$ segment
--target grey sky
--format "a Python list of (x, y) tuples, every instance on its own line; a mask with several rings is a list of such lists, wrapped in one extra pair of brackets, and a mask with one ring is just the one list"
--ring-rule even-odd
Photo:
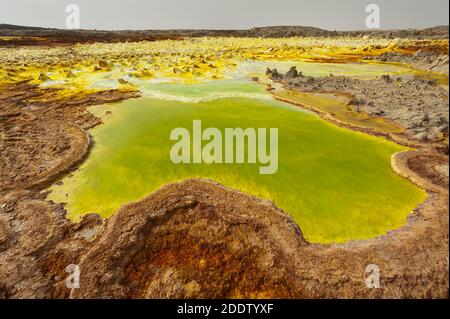
[(365, 6), (370, 3), (379, 4), (381, 11), (381, 29), (406, 28), (419, 28), (449, 24), (449, 0), (443, 0), (251, 0), (0, 0), (0, 23), (6, 23), (22, 25), (64, 28), (66, 14), (65, 5), (72, 3), (78, 4), (81, 11), (81, 27), (85, 29), (174, 29), (178, 28), (211, 29), (242, 29), (257, 26), (284, 25), (298, 25), (313, 26), (331, 30), (352, 30), (365, 28)]

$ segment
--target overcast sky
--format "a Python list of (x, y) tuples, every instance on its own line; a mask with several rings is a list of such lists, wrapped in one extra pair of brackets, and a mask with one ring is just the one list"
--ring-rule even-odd
[(420, 28), (441, 25), (448, 25), (449, 17), (449, 0), (254, 0), (0, 0), (0, 23), (4, 23), (33, 26), (65, 28), (65, 6), (72, 3), (79, 5), (81, 13), (80, 20), (82, 29), (175, 29), (179, 28), (210, 29), (243, 29), (258, 26), (283, 25), (296, 25), (313, 26), (331, 30), (346, 30), (365, 29), (366, 5), (372, 3), (378, 4), (381, 10), (381, 29), (408, 28)]

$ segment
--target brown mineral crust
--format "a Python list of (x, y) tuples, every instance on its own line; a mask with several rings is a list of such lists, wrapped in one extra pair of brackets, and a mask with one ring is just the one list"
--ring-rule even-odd
[[(299, 229), (288, 216), (270, 203), (224, 187), (210, 180), (192, 179), (175, 184), (167, 185), (141, 201), (123, 206), (117, 213), (106, 222), (105, 231), (89, 252), (81, 258), (82, 287), (71, 291), (72, 298), (247, 298), (251, 297), (316, 298), (392, 297), (425, 298), (447, 296), (448, 276), (445, 257), (448, 252), (448, 217), (445, 198), (432, 194), (411, 216), (406, 226), (373, 239), (332, 245), (309, 244), (303, 238)], [(365, 285), (365, 269), (368, 264), (378, 264), (382, 273), (382, 289), (368, 289)]]
[[(92, 226), (83, 222), (86, 217), (78, 224), (72, 224), (65, 216), (65, 212), (61, 206), (46, 201), (43, 196), (32, 191), (22, 191), (11, 191), (6, 194), (0, 194), (0, 201), (5, 204), (0, 208), (0, 219), (9, 237), (7, 242), (0, 243), (0, 297), (3, 293), (4, 298), (61, 298), (68, 297), (69, 291), (65, 286), (65, 279), (68, 274), (65, 269), (68, 264), (75, 264), (79, 261), (81, 254), (92, 244), (82, 236), (82, 229), (88, 229)], [(98, 232), (102, 231), (98, 227)]]
[(4, 288), (4, 294), (6, 298), (44, 298), (50, 296), (52, 287), (50, 278), (45, 275), (39, 265), (39, 259), (53, 248), (54, 244), (64, 239), (64, 231), (69, 227), (70, 222), (64, 218), (64, 214), (53, 205), (45, 201), (37, 199), (28, 191), (16, 191), (0, 197), (2, 203), (7, 204), (0, 209), (0, 213), (10, 234), (10, 240), (0, 247), (0, 282)]
[(412, 180), (416, 184), (425, 189), (431, 190), (435, 192), (448, 193), (448, 187), (449, 181), (448, 170), (446, 173), (439, 171), (439, 167), (448, 167), (448, 154), (441, 154), (432, 149), (422, 149), (418, 150), (405, 152), (393, 155), (393, 159), (402, 159), (401, 164), (402, 162), (403, 167), (397, 171), (401, 175)]
[(0, 118), (2, 125), (0, 134), (0, 186), (2, 190), (33, 187), (42, 188), (46, 186), (80, 162), (86, 157), (91, 143), (87, 129), (100, 123), (99, 119), (86, 111), (86, 107), (92, 105), (113, 102), (139, 96), (139, 92), (112, 90), (62, 97), (53, 89), (43, 89), (26, 82), (15, 83), (0, 87)]
[(82, 251), (91, 244), (83, 238), (83, 229), (90, 229), (85, 223), (73, 224), (66, 219), (63, 207), (46, 201), (45, 195), (39, 192), (66, 173), (75, 168), (87, 155), (91, 144), (89, 135), (86, 130), (100, 123), (99, 119), (85, 110), (87, 106), (117, 101), (139, 96), (139, 92), (111, 90), (72, 96), (61, 96), (53, 89), (43, 89), (27, 82), (0, 86), (0, 191), (0, 294), (7, 298), (34, 298), (67, 297), (68, 289), (64, 286), (65, 268), (68, 264), (77, 262)]
[(290, 255), (295, 247), (306, 245), (298, 228), (287, 215), (274, 208), (272, 204), (223, 187), (211, 181), (193, 179), (180, 183), (167, 185), (140, 202), (126, 205), (107, 221), (104, 233), (99, 241), (80, 263), (85, 284), (82, 288), (72, 291), (72, 297), (85, 298), (98, 296), (111, 298), (177, 298), (300, 297), (300, 289), (290, 284), (295, 282)]

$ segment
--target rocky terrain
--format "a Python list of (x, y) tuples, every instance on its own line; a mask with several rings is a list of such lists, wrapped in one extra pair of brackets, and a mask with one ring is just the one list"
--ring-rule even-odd
[(444, 39), (448, 38), (448, 26), (440, 26), (423, 29), (388, 30), (371, 30), (349, 31), (331, 31), (313, 27), (295, 26), (272, 26), (268, 27), (263, 27), (253, 28), (247, 31), (247, 36), (266, 37), (335, 37), (363, 37), (386, 38), (392, 39), (397, 38), (410, 38), (419, 39), (423, 38), (432, 39)]
[[(448, 26), (441, 26), (424, 29), (388, 30), (335, 31), (329, 31), (314, 27), (296, 26), (281, 26), (259, 27), (246, 30), (191, 30), (187, 29), (183, 30), (126, 30), (114, 31), (92, 30), (69, 30), (49, 28), (32, 27), (4, 24), (0, 24), (0, 46), (25, 45), (48, 45), (99, 42), (149, 41), (168, 39), (177, 39), (185, 37), (201, 37), (205, 36), (214, 37), (254, 37), (271, 38), (294, 37), (365, 37), (393, 39), (398, 38), (431, 39), (448, 39), (449, 33)], [(7, 39), (7, 37), (15, 37), (11, 39)]]
[[(181, 183), (168, 185), (141, 201), (124, 206), (112, 217), (104, 222), (96, 215), (86, 215), (80, 223), (72, 224), (64, 219), (62, 207), (47, 202), (29, 192), (15, 192), (1, 198), (4, 204), (1, 215), (3, 242), (1, 257), (0, 296), (10, 298), (204, 298), (359, 298), (365, 297), (418, 298), (443, 298), (447, 296), (448, 276), (446, 257), (448, 253), (448, 213), (445, 200), (435, 193), (411, 215), (407, 226), (375, 239), (339, 245), (308, 244), (303, 238), (300, 230), (284, 212), (280, 211), (269, 202), (257, 199), (206, 180), (188, 180)], [(377, 264), (381, 270), (381, 289), (368, 289), (365, 284), (365, 270), (368, 264)], [(67, 264), (78, 264), (81, 272), (81, 285), (79, 289), (67, 289), (65, 284)]]
[(433, 72), (448, 74), (449, 70), (449, 59), (448, 52), (446, 51), (436, 54), (436, 52), (419, 50), (412, 55), (401, 54), (397, 53), (387, 52), (382, 54), (378, 56), (368, 57), (368, 60), (371, 60), (385, 62), (390, 62), (405, 63), (414, 67), (418, 69)]
[[(356, 112), (364, 112), (374, 116), (383, 116), (403, 125), (411, 135), (420, 140), (441, 141), (448, 137), (449, 123), (448, 96), (448, 87), (438, 85), (435, 80), (429, 80), (421, 78), (401, 77), (392, 77), (384, 75), (376, 79), (362, 80), (341, 76), (313, 77), (305, 76), (294, 67), (284, 75), (278, 73), (276, 69), (272, 70), (268, 69), (267, 73), (271, 79), (281, 82), (286, 88), (306, 92), (324, 93), (329, 92), (337, 92), (352, 95), (347, 104)], [(446, 64), (448, 70), (448, 55)]]
[[(417, 150), (394, 154), (391, 161), (393, 170), (428, 192), (428, 198), (411, 213), (405, 226), (373, 239), (326, 245), (309, 243), (302, 236), (301, 225), (296, 225), (289, 216), (271, 203), (225, 187), (209, 180), (193, 179), (167, 185), (140, 201), (124, 205), (110, 218), (104, 220), (93, 214), (85, 215), (79, 223), (73, 223), (66, 219), (64, 206), (46, 200), (46, 187), (72, 171), (86, 158), (92, 145), (88, 129), (102, 122), (86, 110), (88, 106), (139, 97), (141, 92), (129, 86), (93, 91), (79, 91), (75, 85), (73, 91), (42, 86), (39, 69), (42, 54), (6, 57), (1, 64), (33, 69), (32, 80), (22, 80), (16, 73), (0, 86), (0, 298), (241, 298), (271, 297), (279, 298), (448, 298), (448, 146), (442, 142), (448, 132), (448, 109), (442, 109), (449, 92), (432, 81), (420, 79), (383, 77), (366, 82), (335, 76), (318, 78), (304, 77), (294, 68), (284, 76), (270, 69), (269, 76), (291, 89), (298, 90), (347, 92), (352, 95), (351, 107), (376, 116), (386, 116), (406, 125), (407, 132), (395, 137)], [(379, 265), (381, 272), (381, 289), (368, 289), (365, 283), (366, 267), (370, 264)], [(68, 58), (63, 69), (66, 76), (71, 63), (84, 61), (76, 53), (63, 50), (48, 56), (49, 64), (57, 66), (61, 55)], [(80, 289), (66, 289), (66, 266), (78, 263), (81, 273)], [(111, 66), (99, 61), (100, 56), (89, 52), (85, 70), (96, 73)], [(26, 35), (43, 36), (40, 30), (30, 30)], [(52, 39), (57, 45), (65, 43), (65, 37), (60, 36), (62, 40)], [(2, 36), (11, 35), (11, 31), (0, 31)], [(112, 41), (113, 35), (105, 35), (105, 41)], [(399, 62), (411, 56), (398, 55)], [(124, 57), (117, 54), (117, 62)]]
[(139, 96), (139, 92), (110, 90), (84, 95), (79, 94), (67, 97), (61, 97), (55, 89), (42, 89), (25, 81), (14, 85), (7, 85), (0, 87), (0, 119), (2, 124), (0, 146), (0, 168), (2, 173), (0, 179), (0, 186), (3, 191), (20, 188), (43, 187), (65, 172), (74, 164), (83, 161), (89, 150), (90, 140), (86, 130), (100, 123), (99, 119), (84, 110), (86, 106), (118, 101), (129, 98)]
[[(61, 264), (79, 258), (80, 250), (88, 246), (90, 242), (74, 235), (73, 231), (84, 227), (84, 223), (73, 224), (65, 218), (65, 212), (62, 206), (53, 204), (45, 200), (45, 194), (40, 192), (62, 175), (75, 168), (88, 154), (91, 142), (87, 129), (100, 123), (99, 119), (86, 111), (86, 107), (90, 105), (112, 102), (139, 96), (138, 92), (110, 90), (88, 94), (62, 97), (53, 89), (43, 89), (26, 82), (0, 86), (0, 119), (1, 123), (0, 156), (0, 289), (0, 297), (35, 298), (51, 297), (56, 293), (50, 284), (51, 274), (61, 265), (63, 272), (67, 264)], [(57, 245), (67, 246), (69, 256), (64, 260)], [(101, 224), (99, 220), (93, 220)]]

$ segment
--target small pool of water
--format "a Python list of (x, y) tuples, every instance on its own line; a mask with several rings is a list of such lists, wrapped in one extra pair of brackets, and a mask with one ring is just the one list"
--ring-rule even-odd
[[(274, 100), (262, 84), (241, 80), (225, 80), (186, 85), (165, 83), (142, 83), (141, 88), (145, 94), (145, 98), (113, 104), (90, 107), (91, 112), (103, 119), (104, 123), (90, 131), (95, 141), (92, 153), (76, 172), (62, 179), (63, 184), (52, 186), (49, 198), (57, 202), (65, 202), (69, 218), (76, 221), (83, 214), (94, 212), (104, 217), (110, 216), (123, 204), (141, 199), (165, 184), (193, 177), (211, 178), (225, 185), (259, 197), (273, 200), (276, 205), (289, 213), (300, 226), (306, 239), (312, 242), (328, 243), (370, 238), (404, 225), (408, 214), (426, 197), (424, 192), (392, 171), (390, 164), (390, 155), (405, 148), (385, 140), (337, 127), (298, 107)], [(174, 142), (169, 139), (170, 132), (178, 126), (192, 130), (193, 120), (201, 120), (203, 128), (215, 127), (221, 130), (228, 127), (255, 128), (278, 128), (279, 149), (278, 170), (274, 175), (261, 175), (258, 171), (259, 164), (173, 164), (169, 155)]]
[(347, 76), (360, 79), (371, 79), (387, 74), (392, 76), (410, 74), (411, 76), (418, 75), (427, 74), (429, 73), (417, 71), (399, 64), (380, 63), (372, 62), (350, 63), (343, 64), (341, 63), (313, 63), (305, 61), (255, 61), (238, 64), (237, 70), (230, 71), (230, 76), (241, 77), (245, 75), (261, 77), (265, 74), (266, 67), (275, 68), (281, 73), (286, 73), (292, 66), (296, 66), (297, 70), (307, 76), (328, 76), (332, 74), (336, 76)]

